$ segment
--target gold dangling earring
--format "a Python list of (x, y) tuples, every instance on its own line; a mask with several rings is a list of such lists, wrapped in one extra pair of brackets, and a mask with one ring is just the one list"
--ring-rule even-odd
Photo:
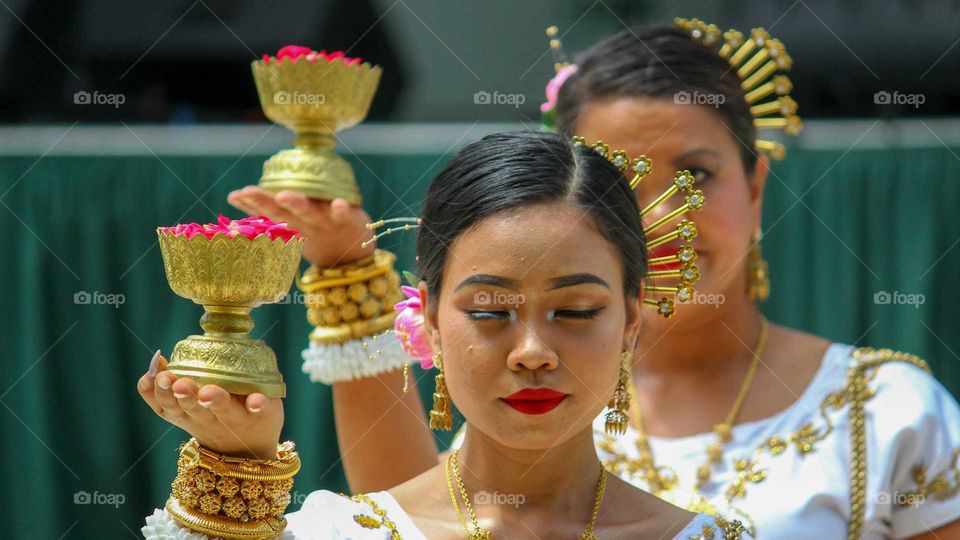
[(748, 286), (747, 293), (749, 299), (758, 302), (763, 302), (768, 298), (770, 290), (770, 282), (768, 268), (768, 263), (763, 259), (760, 244), (761, 235), (759, 227), (752, 236), (751, 240), (752, 244), (748, 254), (747, 261)]
[(605, 422), (605, 432), (609, 435), (623, 435), (626, 431), (629, 420), (627, 413), (630, 405), (630, 397), (628, 388), (628, 384), (632, 375), (630, 369), (633, 355), (632, 351), (624, 350), (621, 357), (620, 377), (612, 398), (607, 406), (611, 409), (606, 415)]
[(452, 429), (452, 416), (450, 410), (450, 397), (445, 382), (442, 363), (442, 354), (438, 351), (433, 356), (433, 361), (439, 371), (435, 377), (435, 391), (433, 394), (433, 407), (430, 413), (430, 420), (429, 425), (432, 430), (439, 430), (448, 431)]

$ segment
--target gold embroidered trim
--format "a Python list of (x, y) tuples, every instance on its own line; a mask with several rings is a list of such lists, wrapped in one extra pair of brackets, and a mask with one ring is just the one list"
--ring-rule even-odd
[(888, 349), (857, 348), (851, 354), (856, 364), (848, 371), (846, 390), (850, 406), (849, 413), (851, 445), (850, 502), (850, 521), (848, 531), (848, 540), (855, 540), (860, 538), (864, 523), (866, 491), (867, 463), (866, 433), (864, 404), (875, 395), (875, 390), (868, 387), (868, 383), (875, 377), (879, 367), (884, 364), (892, 362), (903, 362), (920, 368), (928, 373), (932, 373), (925, 361), (914, 355)]
[(716, 529), (711, 525), (704, 525), (701, 530), (700, 534), (689, 536), (687, 540), (715, 540), (740, 540), (746, 529), (740, 521), (734, 520), (726, 520), (721, 517), (715, 517), (715, 522), (722, 529), (723, 535), (722, 539), (716, 537)]
[[(936, 476), (931, 480), (927, 479), (928, 473), (927, 466), (922, 463), (915, 466), (911, 471), (914, 482), (918, 485), (917, 489), (907, 493), (903, 501), (898, 501), (899, 506), (905, 506), (924, 501), (928, 496), (941, 502), (960, 494), (960, 447), (954, 449), (949, 468)], [(952, 474), (952, 479), (947, 477)]]

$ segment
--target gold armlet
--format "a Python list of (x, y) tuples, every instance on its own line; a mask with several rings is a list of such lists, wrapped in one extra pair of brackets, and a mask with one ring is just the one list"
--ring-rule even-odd
[(293, 477), (300, 469), (301, 463), (293, 441), (287, 441), (277, 446), (277, 459), (257, 460), (224, 456), (201, 446), (193, 438), (181, 447), (176, 479), (172, 482), (172, 493), (166, 504), (168, 512), (181, 525), (207, 535), (232, 539), (262, 539), (271, 538), (281, 533), (287, 524), (284, 513), (291, 500), (290, 492), (294, 482)]
[(400, 290), (400, 277), (394, 268), (395, 255), (385, 250), (377, 250), (374, 254), (361, 260), (345, 265), (323, 269), (313, 265), (297, 278), (297, 285), (306, 296), (307, 318), (311, 325), (316, 327), (310, 336), (312, 341), (320, 345), (345, 342), (371, 336), (392, 327), (395, 316), (393, 305), (404, 298)]

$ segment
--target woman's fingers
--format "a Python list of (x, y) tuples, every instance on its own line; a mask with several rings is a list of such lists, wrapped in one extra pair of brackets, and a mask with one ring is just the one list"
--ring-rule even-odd
[(276, 204), (287, 211), (301, 228), (305, 225), (322, 229), (328, 229), (331, 225), (329, 217), (329, 202), (312, 199), (300, 192), (292, 190), (286, 190), (276, 193), (275, 200)]
[(237, 190), (230, 193), (227, 198), (229, 203), (236, 208), (249, 215), (256, 215), (260, 213), (248, 204), (246, 202), (242, 195), (240, 195), (240, 190)]
[(263, 412), (271, 405), (268, 398), (263, 393), (253, 393), (246, 397), (245, 404), (247, 411), (254, 414), (261, 413)]
[(172, 385), (178, 379), (175, 375), (168, 371), (162, 371), (155, 377), (154, 392), (154, 396), (157, 403), (162, 408), (161, 416), (165, 419), (172, 422), (180, 419), (186, 415), (179, 405), (177, 398), (173, 396)]
[(348, 225), (351, 221), (351, 216), (353, 208), (347, 200), (340, 198), (333, 200), (330, 204), (330, 210), (329, 214), (330, 220), (334, 225)]
[(223, 419), (238, 412), (232, 395), (222, 388), (214, 384), (206, 384), (200, 388), (197, 392), (198, 405), (207, 410), (217, 417)]
[(254, 215), (262, 214), (274, 221), (282, 222), (290, 222), (292, 216), (288, 211), (278, 205), (273, 194), (261, 188), (254, 186), (248, 186), (238, 191), (232, 192), (228, 197), (228, 201), (236, 201), (244, 206), (244, 211)]
[(161, 415), (162, 409), (155, 397), (155, 378), (158, 372), (166, 367), (166, 359), (163, 358), (160, 350), (157, 350), (152, 357), (148, 366), (147, 372), (139, 379), (137, 386), (138, 392), (144, 400), (156, 414)]
[(213, 413), (198, 404), (197, 393), (199, 389), (197, 383), (188, 378), (180, 378), (175, 381), (171, 387), (173, 395), (181, 409), (194, 420), (200, 422), (208, 422), (216, 420)]

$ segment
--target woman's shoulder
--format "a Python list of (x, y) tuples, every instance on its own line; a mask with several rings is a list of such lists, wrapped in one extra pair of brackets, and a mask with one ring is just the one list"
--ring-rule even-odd
[(842, 360), (846, 369), (846, 388), (848, 393), (861, 386), (864, 390), (862, 397), (868, 404), (872, 402), (876, 405), (888, 406), (896, 403), (899, 411), (898, 417), (916, 416), (934, 412), (939, 413), (945, 405), (955, 401), (946, 389), (934, 376), (926, 362), (916, 355), (891, 349), (847, 346)]
[(871, 415), (872, 431), (882, 436), (885, 426), (894, 431), (900, 431), (931, 422), (938, 423), (948, 422), (955, 418), (959, 410), (956, 401), (946, 388), (936, 379), (926, 362), (916, 355), (891, 349), (864, 347), (833, 343), (824, 358), (824, 368), (833, 372), (829, 379), (829, 390), (822, 405), (836, 409), (853, 405), (863, 406), (866, 411), (877, 413)]

